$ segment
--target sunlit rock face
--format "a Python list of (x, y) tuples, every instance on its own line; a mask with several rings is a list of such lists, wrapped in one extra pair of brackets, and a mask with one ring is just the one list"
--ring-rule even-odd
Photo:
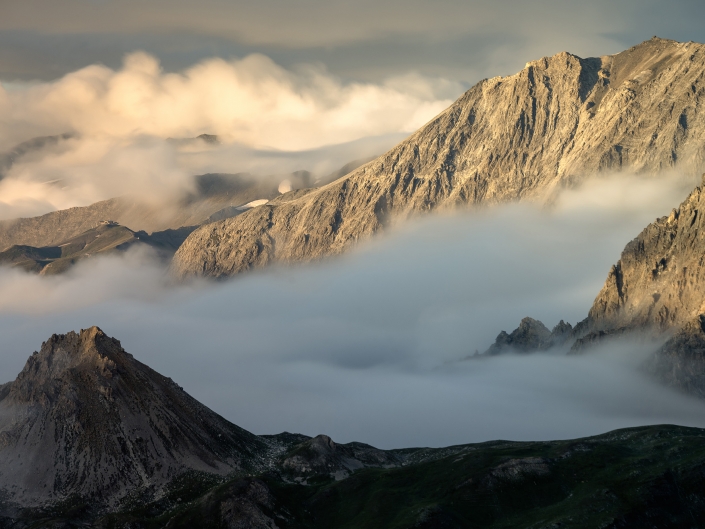
[(28, 361), (16, 380), (0, 387), (0, 489), (4, 498), (20, 505), (37, 505), (47, 501), (56, 502), (72, 496), (87, 497), (97, 504), (115, 505), (129, 494), (157, 495), (168, 482), (188, 471), (199, 471), (220, 475), (260, 469), (268, 445), (254, 435), (230, 423), (189, 396), (180, 386), (136, 360), (122, 349), (120, 342), (107, 336), (96, 326), (78, 333), (52, 336)]
[(626, 327), (631, 329), (650, 328), (659, 331), (666, 331), (685, 324), (704, 311), (705, 290), (703, 254), (705, 250), (705, 221), (702, 213), (705, 206), (705, 194), (702, 187), (697, 187), (678, 208), (647, 226), (638, 236), (625, 247), (620, 259), (611, 269), (603, 288), (596, 298), (587, 318), (590, 330), (606, 330)]
[(679, 207), (649, 225), (632, 241), (626, 246), (619, 261), (611, 268), (604, 286), (596, 298), (587, 319), (582, 325), (587, 333), (578, 342), (599, 342), (610, 337), (625, 334), (668, 338), (665, 344), (656, 351), (646, 368), (664, 383), (700, 397), (705, 397), (705, 333), (703, 329), (705, 314), (705, 260), (705, 224), (702, 213), (705, 207), (705, 194), (702, 186), (696, 188)]
[(614, 338), (637, 339), (646, 347), (665, 342), (653, 355), (645, 367), (664, 383), (700, 397), (705, 397), (705, 280), (705, 222), (702, 213), (705, 209), (705, 174), (704, 185), (696, 188), (677, 208), (650, 224), (634, 239), (626, 245), (619, 260), (610, 269), (605, 284), (595, 299), (587, 318), (576, 326), (572, 333), (575, 340), (570, 350), (574, 353), (583, 353)]
[(570, 185), (591, 174), (623, 170), (652, 174), (675, 167), (687, 172), (695, 172), (705, 155), (705, 129), (701, 102), (705, 91), (705, 45), (654, 38), (619, 54), (600, 58), (582, 59), (565, 52), (527, 64), (521, 72), (510, 77), (489, 79), (478, 83), (443, 113), (389, 152), (339, 180), (305, 194), (286, 195), (234, 218), (203, 226), (188, 238), (174, 257), (173, 270), (178, 276), (201, 275), (218, 277), (231, 275), (279, 261), (305, 261), (343, 252), (352, 245), (396, 221), (421, 212), (467, 204), (484, 204), (542, 197), (565, 185)]

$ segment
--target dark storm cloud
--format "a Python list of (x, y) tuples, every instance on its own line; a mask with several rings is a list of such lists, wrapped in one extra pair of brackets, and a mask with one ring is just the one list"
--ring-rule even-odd
[(302, 62), (322, 62), (334, 73), (348, 79), (378, 80), (410, 70), (472, 84), (483, 77), (509, 74), (521, 68), (525, 62), (565, 50), (584, 56), (614, 53), (655, 35), (678, 40), (703, 40), (699, 22), (705, 14), (703, 2), (684, 0), (666, 2), (655, 0), (597, 0), (592, 2), (545, 0), (466, 1), (458, 0), (394, 0), (349, 2), (316, 0), (289, 2), (270, 0), (255, 2), (209, 0), (202, 2), (157, 0), (153, 2), (74, 0), (59, 3), (46, 0), (5, 3), (0, 21), (0, 79), (48, 79), (97, 61), (116, 68), (124, 54), (139, 48), (159, 56), (167, 70), (178, 70), (209, 56), (240, 57), (253, 52), (263, 52), (285, 67)]

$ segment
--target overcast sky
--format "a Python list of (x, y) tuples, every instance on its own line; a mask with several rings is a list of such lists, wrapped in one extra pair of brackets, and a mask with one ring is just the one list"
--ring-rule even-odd
[(239, 58), (254, 52), (263, 53), (285, 67), (301, 63), (319, 63), (345, 80), (377, 81), (410, 71), (472, 84), (482, 78), (513, 73), (528, 61), (565, 50), (587, 57), (618, 52), (653, 36), (702, 42), (705, 5), (701, 0), (417, 0), (260, 0), (256, 2), (237, 0), (152, 0), (148, 2), (133, 0), (0, 0), (0, 80), (52, 79), (94, 62), (117, 68), (125, 54), (140, 49), (158, 56), (167, 70), (180, 70), (206, 57)]

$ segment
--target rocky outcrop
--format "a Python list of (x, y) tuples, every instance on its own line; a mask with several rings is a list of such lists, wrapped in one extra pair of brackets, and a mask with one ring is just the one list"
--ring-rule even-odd
[(88, 498), (96, 506), (115, 506), (129, 495), (147, 500), (176, 478), (189, 471), (220, 475), (259, 470), (270, 445), (256, 436), (230, 423), (192, 398), (177, 384), (137, 361), (122, 349), (119, 341), (109, 337), (96, 327), (79, 332), (53, 336), (29, 360), (14, 382), (0, 388), (0, 492), (3, 499), (24, 506), (58, 502), (69, 497)]
[(604, 286), (596, 298), (589, 312), (587, 326), (589, 331), (606, 331), (620, 328), (635, 329), (648, 329), (658, 333), (679, 327), (705, 311), (705, 262), (702, 257), (705, 252), (705, 194), (702, 187), (697, 187), (678, 208), (647, 226), (637, 237), (626, 246), (619, 261), (611, 268)]
[(388, 468), (401, 465), (404, 459), (400, 456), (392, 452), (380, 450), (362, 443), (337, 444), (329, 437), (322, 434), (297, 445), (284, 456), (281, 463), (281, 467), (285, 474), (293, 475), (299, 480), (318, 475), (329, 475), (337, 480), (344, 479), (356, 470), (368, 467)]
[(705, 399), (705, 315), (701, 314), (687, 323), (672, 336), (653, 356), (647, 365), (647, 369), (665, 384)]
[(705, 95), (705, 45), (653, 39), (614, 56), (586, 59), (563, 53), (532, 62), (514, 76), (483, 80), (432, 121), (389, 152), (339, 180), (293, 200), (257, 207), (237, 217), (203, 226), (187, 239), (175, 256), (172, 269), (179, 276), (199, 275), (223, 277), (275, 262), (305, 261), (340, 253), (399, 219), (431, 210), (467, 204), (484, 204), (540, 197), (593, 173), (626, 169), (642, 173), (653, 173), (676, 166), (691, 173), (702, 164), (705, 152), (705, 124), (702, 101)]
[(570, 337), (573, 329), (571, 325), (561, 320), (551, 332), (542, 322), (526, 316), (520, 323), (519, 327), (509, 334), (501, 330), (494, 343), (483, 355), (495, 355), (508, 352), (517, 352), (522, 353), (544, 351), (564, 344)]
[[(638, 341), (649, 347), (649, 340), (656, 337), (650, 333), (642, 334), (638, 330), (625, 327), (621, 327), (615, 329), (591, 331), (584, 334), (581, 332), (575, 332), (571, 338), (575, 338), (569, 350), (569, 354), (581, 354), (593, 351), (598, 347), (602, 346), (608, 343), (613, 343), (617, 339), (624, 339)], [(576, 328), (579, 331), (578, 325)]]

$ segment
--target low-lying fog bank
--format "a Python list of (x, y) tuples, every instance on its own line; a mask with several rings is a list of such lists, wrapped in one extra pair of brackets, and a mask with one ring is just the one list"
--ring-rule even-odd
[(511, 331), (525, 315), (534, 317), (553, 327), (561, 318), (574, 323), (584, 316), (624, 245), (656, 216), (665, 214), (686, 195), (692, 184), (675, 179), (645, 180), (627, 177), (589, 182), (579, 191), (564, 192), (549, 211), (528, 205), (511, 205), (458, 215), (429, 217), (383, 235), (346, 256), (316, 264), (247, 274), (224, 283), (172, 284), (165, 269), (143, 251), (85, 262), (63, 277), (43, 278), (5, 269), (0, 272), (0, 383), (13, 379), (30, 353), (52, 334), (96, 325), (122, 342), (128, 353), (178, 382), (195, 397), (240, 426), (260, 434), (286, 430), (310, 434), (325, 433), (342, 442), (357, 440), (385, 448), (420, 445), (437, 446), (500, 438), (543, 439), (576, 437), (634, 425), (666, 422), (705, 427), (705, 404), (662, 387), (640, 374), (636, 368), (649, 351), (629, 343), (579, 358), (547, 354), (458, 362), (478, 349), (485, 350), (501, 329)]

